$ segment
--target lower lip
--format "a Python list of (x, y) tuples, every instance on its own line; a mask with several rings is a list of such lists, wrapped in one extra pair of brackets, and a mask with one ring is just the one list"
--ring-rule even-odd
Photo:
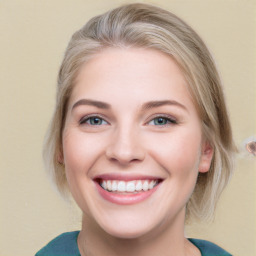
[(100, 195), (106, 200), (112, 203), (118, 204), (121, 205), (127, 205), (139, 203), (145, 200), (151, 196), (158, 188), (160, 184), (159, 184), (152, 189), (147, 191), (141, 192), (134, 194), (133, 193), (129, 194), (122, 194), (110, 192), (103, 189), (99, 184), (100, 183), (94, 182), (96, 183), (96, 187)]

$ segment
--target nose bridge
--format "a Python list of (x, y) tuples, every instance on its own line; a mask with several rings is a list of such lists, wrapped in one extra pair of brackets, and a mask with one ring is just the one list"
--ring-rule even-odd
[(119, 124), (113, 132), (113, 136), (110, 144), (107, 150), (107, 155), (109, 159), (115, 160), (122, 164), (126, 164), (136, 160), (139, 161), (143, 160), (144, 156), (144, 153), (143, 148), (140, 142), (140, 138), (139, 134), (140, 134), (138, 127), (137, 127), (130, 122), (126, 121), (121, 124)]

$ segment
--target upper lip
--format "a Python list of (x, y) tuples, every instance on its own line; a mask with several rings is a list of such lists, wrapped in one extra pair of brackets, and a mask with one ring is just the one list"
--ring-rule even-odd
[(164, 179), (164, 178), (157, 176), (148, 175), (134, 174), (130, 175), (118, 173), (107, 173), (109, 174), (104, 174), (98, 175), (93, 178), (93, 180), (97, 181), (98, 180), (120, 180), (125, 181), (142, 180), (160, 180), (160, 181)]

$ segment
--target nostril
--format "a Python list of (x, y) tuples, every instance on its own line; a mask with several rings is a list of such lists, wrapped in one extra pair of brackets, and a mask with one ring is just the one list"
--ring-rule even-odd
[(108, 160), (114, 163), (114, 162), (118, 163), (122, 165), (127, 165), (127, 164), (139, 162), (143, 160), (144, 158), (144, 154), (139, 153), (135, 152), (130, 152), (122, 153), (118, 152), (114, 152), (112, 153), (108, 153), (107, 156)]
[(108, 146), (106, 149), (106, 156), (110, 161), (114, 162), (118, 162), (122, 165), (126, 165), (132, 162), (137, 162), (142, 161), (145, 157), (145, 151), (143, 148), (142, 144), (140, 143), (138, 138), (136, 138), (126, 133), (128, 132), (123, 132), (123, 133), (114, 138), (112, 138), (112, 142)]

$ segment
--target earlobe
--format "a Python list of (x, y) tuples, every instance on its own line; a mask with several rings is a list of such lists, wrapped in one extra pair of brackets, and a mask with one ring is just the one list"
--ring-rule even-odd
[(199, 172), (204, 173), (209, 171), (214, 152), (213, 146), (208, 142), (205, 142), (203, 146), (202, 147), (201, 157), (200, 161), (199, 168), (198, 167)]

